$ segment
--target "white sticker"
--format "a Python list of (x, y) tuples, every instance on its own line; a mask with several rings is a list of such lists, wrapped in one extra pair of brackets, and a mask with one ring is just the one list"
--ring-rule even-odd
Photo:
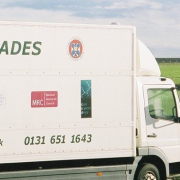
[(5, 106), (5, 95), (4, 94), (0, 94), (0, 107)]

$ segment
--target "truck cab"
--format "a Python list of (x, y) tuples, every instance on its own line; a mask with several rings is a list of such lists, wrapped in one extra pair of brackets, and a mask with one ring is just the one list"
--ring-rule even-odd
[(152, 55), (151, 55), (149, 50), (140, 42), (141, 50), (143, 49), (143, 53), (146, 54), (146, 57), (140, 56), (144, 60), (148, 58), (145, 65), (150, 69), (143, 67), (137, 79), (136, 77), (137, 83), (137, 139), (138, 155), (143, 156), (142, 161), (150, 161), (155, 164), (158, 160), (160, 165), (159, 169), (165, 172), (167, 177), (171, 174), (180, 173), (180, 167), (178, 162), (180, 162), (180, 125), (179, 120), (180, 114), (179, 105), (179, 101), (178, 94), (174, 82), (168, 78), (160, 77), (160, 71), (158, 65), (155, 66), (156, 61)]

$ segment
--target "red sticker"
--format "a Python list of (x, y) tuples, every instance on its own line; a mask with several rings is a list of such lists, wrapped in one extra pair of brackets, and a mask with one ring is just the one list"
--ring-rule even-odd
[(32, 108), (45, 107), (57, 107), (58, 105), (58, 92), (56, 91), (33, 91), (35, 92), (31, 92), (31, 106)]

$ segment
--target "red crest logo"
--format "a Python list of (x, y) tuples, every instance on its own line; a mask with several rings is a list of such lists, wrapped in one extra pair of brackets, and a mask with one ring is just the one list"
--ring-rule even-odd
[(79, 40), (75, 39), (74, 40), (70, 42), (69, 47), (69, 52), (72, 58), (78, 58), (82, 55), (83, 49), (83, 48), (82, 44)]

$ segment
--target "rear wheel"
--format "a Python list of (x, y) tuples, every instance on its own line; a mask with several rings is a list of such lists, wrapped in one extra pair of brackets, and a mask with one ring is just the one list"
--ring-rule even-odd
[(144, 164), (140, 170), (137, 176), (137, 180), (160, 180), (160, 175), (158, 170), (157, 167), (152, 164)]

